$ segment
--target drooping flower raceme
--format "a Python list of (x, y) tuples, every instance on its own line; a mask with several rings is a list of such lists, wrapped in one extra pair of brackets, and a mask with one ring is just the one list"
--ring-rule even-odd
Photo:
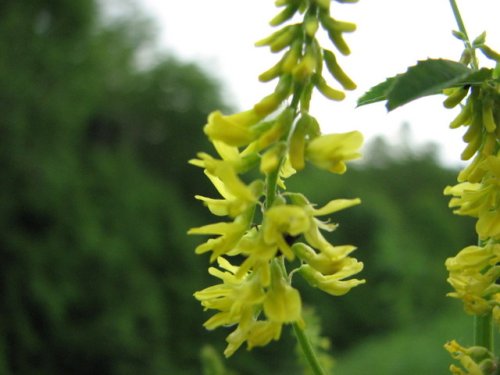
[(467, 144), (461, 156), (463, 160), (473, 160), (459, 173), (457, 185), (445, 187), (444, 193), (451, 196), (449, 204), (456, 214), (470, 216), (477, 219), (475, 228), (478, 236), (478, 244), (465, 247), (454, 257), (447, 258), (445, 265), (449, 273), (448, 281), (454, 289), (448, 296), (462, 300), (467, 313), (476, 316), (476, 322), (489, 327), (485, 329), (486, 334), (480, 338), (476, 335), (476, 341), (483, 345), (466, 349), (453, 341), (445, 346), (455, 359), (459, 360), (462, 368), (453, 365), (449, 368), (453, 374), (463, 375), (467, 374), (482, 375), (495, 373), (499, 362), (488, 350), (491, 346), (489, 338), (492, 321), (500, 328), (500, 286), (498, 282), (500, 274), (500, 85), (500, 55), (485, 45), (485, 33), (475, 40), (463, 55), (463, 63), (467, 65), (472, 61), (473, 68), (477, 71), (477, 60), (475, 60), (475, 49), (479, 49), (488, 57), (495, 60), (497, 65), (495, 69), (481, 69), (483, 80), (448, 90), (448, 96), (444, 103), (445, 107), (451, 108), (466, 100), (460, 112), (450, 124), (451, 128), (466, 127), (463, 139)]
[(257, 43), (283, 55), (276, 64), (258, 77), (263, 83), (277, 79), (275, 90), (246, 111), (228, 115), (215, 111), (210, 114), (204, 132), (212, 143), (217, 156), (201, 152), (190, 163), (202, 169), (219, 196), (214, 197), (196, 196), (219, 220), (190, 230), (189, 234), (209, 236), (207, 240), (195, 249), (198, 254), (208, 253), (215, 264), (208, 271), (219, 282), (194, 294), (204, 308), (215, 312), (204, 324), (206, 328), (233, 327), (227, 338), (226, 356), (230, 356), (245, 343), (248, 348), (265, 345), (280, 338), (283, 324), (293, 324), (300, 329), (304, 326), (301, 294), (292, 284), (292, 274), (300, 275), (312, 286), (338, 297), (365, 281), (353, 278), (364, 266), (350, 255), (356, 248), (351, 245), (332, 245), (322, 233), (334, 231), (339, 226), (323, 218), (360, 203), (359, 199), (335, 199), (318, 208), (301, 194), (286, 191), (285, 180), (309, 164), (340, 175), (346, 171), (346, 163), (359, 157), (363, 138), (358, 131), (322, 135), (318, 121), (308, 112), (314, 90), (333, 100), (342, 100), (345, 95), (343, 91), (330, 86), (329, 78), (323, 76), (323, 67), (344, 89), (351, 90), (357, 86), (340, 67), (333, 52), (322, 47), (316, 37), (321, 27), (341, 54), (350, 53), (343, 34), (354, 31), (354, 24), (337, 20), (330, 15), (330, 0), (277, 0), (276, 4), (284, 9), (271, 20), (271, 25), (283, 27)]

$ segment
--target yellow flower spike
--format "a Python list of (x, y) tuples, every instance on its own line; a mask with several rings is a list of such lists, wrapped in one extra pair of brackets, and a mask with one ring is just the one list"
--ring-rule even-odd
[(323, 54), (324, 60), (329, 71), (336, 80), (341, 84), (344, 89), (349, 90), (354, 90), (357, 88), (356, 84), (352, 81), (342, 69), (337, 62), (335, 55), (331, 51), (327, 50), (323, 50)]
[(283, 277), (276, 262), (274, 261), (271, 267), (271, 271), (272, 279), (271, 286), (266, 295), (263, 305), (263, 309), (266, 316), (270, 321), (282, 323), (291, 323), (301, 320), (302, 303), (301, 302), (300, 293), (286, 282)]
[(331, 100), (338, 101), (344, 100), (345, 98), (345, 93), (339, 90), (337, 90), (329, 86), (324, 78), (320, 76), (316, 75), (314, 75), (314, 83), (316, 88), (327, 98)]
[(341, 174), (346, 171), (346, 162), (360, 157), (359, 149), (363, 141), (363, 137), (361, 133), (357, 131), (352, 131), (346, 133), (332, 134), (324, 135), (316, 138), (309, 142), (306, 149), (306, 159), (320, 168), (326, 169), (331, 172)]
[(255, 124), (262, 119), (263, 116), (259, 115), (256, 111), (250, 110), (249, 111), (243, 112), (228, 116), (223, 115), (220, 111), (215, 111), (210, 114), (208, 118), (208, 122), (205, 126), (204, 129), (205, 134), (213, 141), (221, 141), (231, 146), (240, 147), (248, 144), (255, 138), (250, 128), (250, 126)]

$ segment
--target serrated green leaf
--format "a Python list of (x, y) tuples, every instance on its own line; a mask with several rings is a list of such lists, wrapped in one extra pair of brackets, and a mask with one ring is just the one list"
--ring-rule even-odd
[(440, 59), (427, 59), (429, 60), (419, 61), (416, 65), (411, 67), (404, 73), (398, 76), (387, 95), (387, 102), (386, 106), (389, 111), (422, 97), (441, 93), (443, 89), (451, 87), (465, 78), (473, 72), (464, 65), (460, 63), (448, 60)]
[(455, 87), (467, 85), (474, 86), (481, 85), (485, 81), (490, 79), (493, 75), (493, 69), (489, 68), (481, 68), (480, 70), (472, 72), (458, 81), (449, 87)]
[(357, 104), (358, 107), (361, 106), (378, 102), (386, 100), (387, 96), (396, 80), (399, 76), (394, 76), (381, 83), (376, 85), (371, 88), (363, 95), (358, 99)]
[(394, 76), (375, 86), (358, 99), (358, 106), (375, 103), (381, 101), (387, 100), (386, 108), (390, 111), (398, 107), (425, 96), (440, 94), (444, 89), (468, 85), (473, 86), (481, 85), (485, 81), (493, 77), (493, 69), (483, 68), (477, 71), (472, 71), (462, 64), (457, 62), (441, 59), (431, 59), (418, 62), (416, 66), (410, 67), (405, 73)]

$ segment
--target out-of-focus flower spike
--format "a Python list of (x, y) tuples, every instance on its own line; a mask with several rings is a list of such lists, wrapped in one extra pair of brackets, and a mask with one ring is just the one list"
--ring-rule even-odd
[(469, 87), (467, 84), (466, 86), (462, 86), (457, 88), (444, 100), (443, 104), (445, 108), (453, 108), (456, 106), (465, 98), (469, 91)]
[(339, 101), (343, 100), (345, 97), (345, 93), (339, 90), (337, 90), (328, 85), (325, 79), (322, 77), (318, 75), (314, 75), (314, 83), (316, 88), (326, 97), (332, 100)]
[(299, 4), (295, 3), (289, 3), (285, 8), (270, 21), (270, 25), (273, 26), (277, 26), (287, 21), (292, 18), (298, 9)]
[(347, 75), (342, 69), (338, 63), (334, 53), (328, 50), (323, 50), (323, 54), (324, 60), (329, 71), (336, 80), (342, 85), (344, 89), (348, 90), (352, 90), (356, 89), (356, 85)]
[(356, 3), (360, 0), (334, 0), (340, 3)]

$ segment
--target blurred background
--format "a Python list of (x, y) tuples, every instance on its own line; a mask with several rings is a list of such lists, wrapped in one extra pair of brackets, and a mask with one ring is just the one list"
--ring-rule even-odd
[[(175, 54), (157, 46), (158, 28), (138, 3), (89, 0), (28, 0), (0, 2), (0, 285), (0, 374), (102, 374), (111, 375), (208, 374), (201, 366), (201, 349), (210, 343), (219, 354), (223, 350), (226, 331), (206, 332), (201, 324), (208, 318), (191, 294), (215, 282), (206, 273), (208, 258), (193, 255), (199, 239), (185, 236), (188, 228), (214, 220), (192, 195), (212, 193), (202, 172), (186, 163), (197, 151), (211, 149), (201, 130), (207, 114), (215, 108), (236, 110), (220, 77), (201, 65), (176, 58)], [(362, 276), (369, 281), (342, 298), (333, 298), (304, 286), (305, 305), (314, 306), (316, 318), (321, 321), (321, 335), (330, 341), (337, 374), (431, 374), (446, 373), (450, 360), (442, 345), (451, 337), (470, 344), (471, 320), (462, 313), (460, 303), (444, 297), (448, 289), (443, 261), (466, 245), (475, 243), (472, 221), (452, 215), (441, 192), (446, 185), (454, 183), (457, 171), (438, 161), (439, 146), (429, 143), (414, 145), (411, 127), (401, 124), (391, 141), (374, 136), (365, 148), (365, 159), (340, 178), (312, 169), (289, 181), (289, 190), (302, 190), (319, 205), (335, 197), (361, 197), (363, 204), (336, 216), (342, 227), (330, 237), (334, 244), (357, 244), (356, 256), (366, 264)], [(303, 369), (292, 354), (296, 341), (286, 329), (280, 342), (249, 352), (242, 349), (224, 364), (235, 374), (301, 374)]]

